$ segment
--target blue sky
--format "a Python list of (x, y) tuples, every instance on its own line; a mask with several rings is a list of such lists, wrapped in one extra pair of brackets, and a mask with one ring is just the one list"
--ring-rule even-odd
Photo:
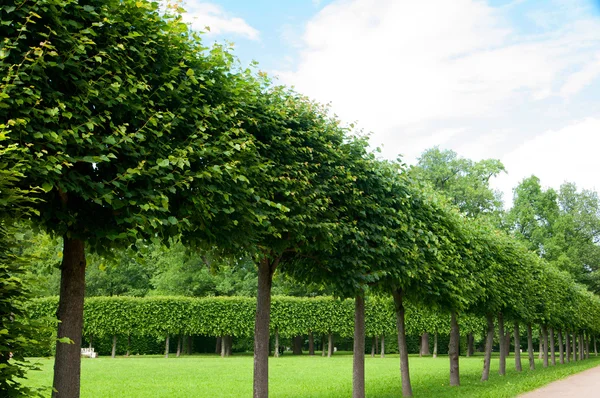
[(408, 163), (413, 163), (422, 151), (435, 145), (457, 151), (460, 155), (475, 159), (500, 158), (509, 172), (493, 182), (510, 201), (511, 190), (520, 180), (532, 174), (539, 176), (545, 186), (557, 187), (568, 179), (587, 189), (600, 189), (597, 173), (600, 168), (600, 66), (600, 0), (341, 0), (335, 1), (315, 0), (257, 1), (223, 0), (205, 1), (187, 0), (187, 18), (198, 30), (209, 24), (211, 31), (205, 35), (207, 42), (228, 40), (235, 43), (236, 53), (243, 62), (258, 61), (261, 69), (321, 102), (330, 103), (334, 112), (346, 123), (355, 122), (366, 131), (372, 132), (372, 145), (382, 147), (382, 156), (393, 159), (400, 155)]

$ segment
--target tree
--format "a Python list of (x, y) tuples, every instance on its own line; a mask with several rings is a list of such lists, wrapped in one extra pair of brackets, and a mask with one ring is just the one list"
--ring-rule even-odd
[(483, 214), (493, 215), (497, 217), (502, 210), (502, 202), (501, 193), (492, 189), (489, 184), (490, 179), (506, 171), (500, 160), (488, 159), (475, 162), (469, 159), (461, 158), (454, 151), (448, 150), (440, 150), (437, 146), (424, 152), (418, 160), (418, 164), (410, 170), (417, 179), (427, 181), (437, 190), (442, 192), (463, 212), (471, 217)]
[[(30, 213), (29, 207), (32, 203), (30, 196), (33, 192), (16, 187), (18, 181), (24, 177), (25, 166), (18, 162), (20, 155), (20, 149), (13, 145), (5, 146), (3, 142), (6, 138), (4, 134), (0, 133), (0, 330), (2, 330), (2, 343), (0, 347), (0, 392), (2, 396), (9, 397), (43, 396), (41, 390), (22, 386), (19, 380), (25, 378), (28, 370), (36, 369), (35, 365), (26, 360), (27, 350), (33, 350), (41, 344), (35, 340), (37, 332), (44, 327), (40, 322), (32, 321), (28, 319), (24, 306), (25, 301), (30, 298), (30, 291), (24, 279), (26, 259), (16, 253), (15, 247), (18, 243), (16, 237), (15, 220)], [(10, 158), (17, 159), (16, 163), (11, 162)], [(14, 166), (6, 167), (10, 163)]]
[[(193, 194), (205, 202), (199, 211), (212, 214), (226, 210), (222, 206), (209, 204), (220, 181), (233, 179), (232, 186), (239, 175), (235, 160), (248, 154), (240, 145), (246, 140), (234, 121), (235, 103), (229, 108), (232, 87), (240, 81), (232, 71), (231, 57), (220, 47), (208, 52), (177, 16), (160, 16), (157, 3), (130, 0), (90, 1), (84, 5), (66, 0), (46, 0), (2, 6), (3, 20), (0, 29), (3, 45), (0, 63), (0, 133), (8, 135), (8, 143), (22, 147), (22, 161), (29, 166), (27, 175), (18, 184), (23, 187), (38, 186), (44, 190), (35, 204), (37, 222), (54, 235), (63, 237), (58, 337), (70, 339), (72, 344), (60, 342), (57, 347), (53, 395), (76, 398), (79, 394), (80, 352), (86, 251), (104, 251), (116, 246), (126, 247), (141, 238), (174, 235), (186, 226), (186, 220), (173, 213), (173, 198), (182, 191), (191, 196), (188, 183), (199, 180), (205, 183)], [(227, 174), (221, 168), (229, 167)]]

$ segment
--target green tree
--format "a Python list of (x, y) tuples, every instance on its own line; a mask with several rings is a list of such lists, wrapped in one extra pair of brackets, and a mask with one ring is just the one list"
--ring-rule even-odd
[(196, 209), (207, 217), (228, 209), (209, 202), (221, 199), (215, 193), (223, 180), (244, 187), (244, 181), (237, 181), (239, 163), (234, 160), (251, 150), (239, 145), (245, 141), (235, 119), (236, 107), (228, 99), (236, 94), (231, 86), (244, 78), (235, 78), (231, 58), (223, 48), (217, 47), (208, 52), (178, 17), (159, 15), (158, 4), (145, 1), (95, 0), (82, 4), (69, 0), (42, 0), (35, 2), (10, 2), (2, 6), (0, 62), (0, 133), (8, 136), (8, 144), (22, 147), (21, 160), (30, 167), (20, 186), (39, 186), (44, 190), (35, 206), (39, 213), (35, 221), (54, 235), (63, 237), (58, 337), (70, 339), (74, 344), (61, 343), (57, 346), (54, 382), (55, 396), (77, 397), (79, 393), (80, 354), (86, 251), (106, 251), (116, 246), (126, 247), (144, 237), (167, 237), (176, 234), (187, 225), (184, 217), (177, 217), (176, 194), (182, 192), (204, 202)]
[(418, 160), (418, 164), (410, 170), (416, 178), (429, 182), (435, 189), (442, 192), (463, 212), (471, 217), (483, 214), (493, 215), (497, 218), (502, 209), (502, 200), (501, 193), (492, 189), (490, 185), (490, 179), (506, 171), (503, 165), (499, 160), (487, 159), (477, 162), (460, 157), (453, 150), (440, 150), (437, 146), (424, 152)]

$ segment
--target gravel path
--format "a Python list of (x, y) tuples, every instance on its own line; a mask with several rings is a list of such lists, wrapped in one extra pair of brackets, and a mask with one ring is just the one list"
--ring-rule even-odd
[(539, 389), (519, 396), (521, 398), (560, 398), (570, 397), (587, 398), (600, 397), (600, 366), (593, 368), (552, 383)]

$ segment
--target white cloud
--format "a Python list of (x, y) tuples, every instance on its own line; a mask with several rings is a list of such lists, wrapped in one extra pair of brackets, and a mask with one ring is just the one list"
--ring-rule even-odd
[(578, 71), (569, 76), (565, 83), (560, 90), (562, 96), (567, 98), (579, 92), (589, 84), (595, 80), (600, 74), (600, 54), (598, 54), (595, 60), (584, 66)]
[(550, 130), (522, 143), (519, 147), (501, 158), (509, 174), (497, 178), (492, 184), (505, 193), (505, 200), (509, 203), (512, 196), (512, 189), (523, 179), (532, 175), (539, 177), (543, 186), (558, 188), (566, 181), (575, 181), (580, 188), (593, 189), (600, 189), (600, 183), (598, 179), (598, 170), (600, 170), (600, 157), (597, 150), (600, 146), (600, 118), (587, 118), (583, 120), (573, 122), (557, 130)]
[[(540, 103), (575, 96), (599, 75), (596, 56), (600, 51), (600, 20), (582, 16), (543, 33), (521, 34), (504, 13), (507, 7), (494, 8), (481, 0), (434, 0), (408, 1), (382, 0), (338, 0), (324, 8), (306, 24), (298, 64), (294, 69), (276, 72), (284, 83), (293, 85), (300, 91), (322, 102), (331, 103), (334, 111), (344, 121), (359, 121), (359, 126), (375, 133), (372, 140), (375, 145), (384, 144), (384, 155), (393, 158), (400, 152), (411, 156), (446, 139), (462, 156), (458, 139), (468, 140), (465, 151), (501, 157), (502, 153), (489, 149), (500, 144), (510, 147), (506, 142), (523, 130), (532, 135), (544, 129), (521, 128), (516, 111), (523, 113)], [(445, 129), (465, 129), (449, 138), (435, 133)], [(512, 137), (497, 132), (505, 129), (513, 130)], [(519, 1), (514, 1), (509, 8), (519, 7)]]
[(249, 25), (244, 19), (230, 15), (219, 6), (213, 3), (195, 2), (190, 2), (183, 5), (187, 12), (183, 16), (184, 21), (191, 24), (194, 29), (199, 30), (206, 30), (207, 25), (210, 29), (210, 34), (232, 34), (241, 36), (253, 40), (258, 40), (260, 35), (258, 30)]

